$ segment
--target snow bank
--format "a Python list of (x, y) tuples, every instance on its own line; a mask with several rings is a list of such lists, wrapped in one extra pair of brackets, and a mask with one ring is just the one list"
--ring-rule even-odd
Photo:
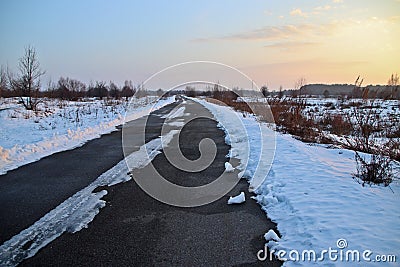
[(0, 122), (2, 126), (0, 130), (0, 167), (0, 175), (4, 174), (8, 171), (58, 152), (69, 150), (81, 146), (88, 141), (99, 137), (102, 135), (115, 131), (117, 126), (126, 121), (134, 120), (175, 101), (175, 97), (171, 97), (167, 99), (158, 101), (155, 105), (150, 100), (138, 99), (133, 98), (130, 104), (130, 109), (126, 111), (124, 120), (125, 107), (121, 106), (113, 107), (104, 107), (102, 102), (88, 102), (82, 103), (74, 102), (69, 106), (57, 110), (52, 116), (41, 118), (32, 117), (28, 119), (21, 117), (17, 117), (18, 113), (11, 113), (7, 116), (4, 112), (0, 113)]
[[(251, 189), (252, 183), (257, 176), (267, 176), (261, 185), (253, 188), (257, 194), (255, 198), (269, 216), (277, 225), (281, 238), (276, 241), (271, 241), (272, 233), (266, 235), (269, 247), (276, 252), (281, 250), (287, 253), (286, 259), (291, 250), (301, 253), (310, 249), (316, 252), (317, 257), (323, 255), (322, 251), (330, 248), (340, 251), (344, 254), (356, 250), (362, 253), (366, 250), (372, 251), (368, 266), (395, 266), (399, 264), (378, 262), (375, 257), (381, 255), (394, 255), (399, 262), (400, 237), (400, 184), (395, 182), (388, 187), (363, 187), (352, 179), (352, 174), (355, 170), (354, 152), (342, 149), (329, 149), (317, 145), (311, 146), (301, 142), (287, 135), (277, 134), (275, 158), (271, 170), (269, 170), (269, 162), (264, 160), (268, 152), (258, 148), (260, 142), (255, 117), (248, 116), (242, 120), (247, 132), (247, 139), (250, 143), (250, 148), (247, 168), (238, 174), (249, 179)], [(232, 118), (237, 117), (236, 112), (228, 108), (198, 100), (211, 111), (218, 121), (222, 121), (227, 133), (235, 131), (238, 126), (234, 124)], [(331, 261), (326, 254), (322, 262), (287, 260), (283, 266), (306, 266), (313, 265), (338, 266), (365, 266), (366, 262), (362, 258), (360, 262), (339, 260)], [(242, 160), (241, 150), (235, 147), (240, 144), (241, 139), (230, 138), (229, 142), (239, 155), (231, 153)], [(271, 133), (265, 130), (261, 138), (266, 139), (271, 138)], [(260, 129), (267, 126), (261, 124)]]
[[(54, 240), (65, 232), (69, 232), (74, 233), (84, 228), (88, 227), (88, 225), (105, 205), (105, 201), (100, 199), (107, 194), (106, 189), (96, 193), (92, 193), (97, 187), (104, 186), (111, 186), (132, 179), (128, 174), (129, 170), (126, 163), (128, 163), (131, 169), (144, 167), (158, 154), (162, 147), (168, 145), (174, 135), (177, 134), (177, 131), (171, 131), (164, 136), (154, 139), (144, 145), (137, 151), (131, 154), (115, 166), (104, 173), (88, 186), (70, 197), (31, 226), (13, 237), (0, 246), (0, 266), (15, 266), (25, 259), (33, 256), (42, 248)], [(23, 247), (32, 242), (27, 249)]]
[(275, 147), (276, 132), (272, 130), (265, 124), (260, 124), (252, 114), (247, 114), (244, 116), (240, 113), (227, 106), (219, 106), (200, 99), (190, 98), (201, 104), (207, 108), (219, 122), (218, 125), (226, 134), (225, 142), (232, 147), (228, 156), (240, 160), (240, 164), (236, 167), (239, 171), (238, 177), (248, 179), (250, 184), (250, 190), (254, 190), (261, 185), (270, 169), (274, 157)]
[[(256, 191), (257, 195), (256, 199), (273, 221), (277, 222), (282, 238), (279, 242), (269, 244), (271, 249), (289, 251), (315, 250), (318, 256), (324, 249), (332, 248), (338, 249), (336, 242), (340, 239), (345, 239), (349, 250), (357, 250), (361, 252), (368, 250), (374, 252), (372, 256), (386, 254), (397, 254), (400, 247), (399, 203), (400, 197), (400, 187), (398, 183), (392, 183), (391, 188), (385, 187), (363, 187), (352, 179), (352, 173), (355, 172), (354, 152), (340, 149), (329, 149), (319, 146), (309, 146), (286, 135), (278, 135), (276, 157), (271, 170), (264, 184)], [(347, 262), (349, 266), (364, 266), (366, 262)], [(294, 263), (289, 261), (284, 266), (297, 266), (298, 262)], [(383, 265), (377, 262), (373, 263), (369, 262), (368, 265)], [(337, 265), (344, 265), (346, 262), (338, 262)], [(309, 261), (303, 265), (312, 265)]]

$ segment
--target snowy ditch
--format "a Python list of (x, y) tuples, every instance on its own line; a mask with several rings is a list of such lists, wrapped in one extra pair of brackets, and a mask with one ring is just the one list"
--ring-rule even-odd
[(103, 186), (110, 186), (130, 180), (128, 165), (133, 169), (138, 168), (143, 168), (148, 164), (159, 154), (161, 149), (169, 144), (174, 135), (179, 132), (176, 130), (172, 130), (163, 136), (152, 140), (141, 146), (139, 150), (131, 154), (112, 168), (101, 175), (92, 183), (69, 198), (32, 225), (28, 228), (22, 231), (0, 246), (0, 266), (16, 266), (23, 260), (33, 256), (42, 248), (54, 240), (65, 232), (75, 233), (86, 227), (106, 204), (101, 198), (107, 194), (106, 190), (94, 193), (92, 192), (97, 188)]

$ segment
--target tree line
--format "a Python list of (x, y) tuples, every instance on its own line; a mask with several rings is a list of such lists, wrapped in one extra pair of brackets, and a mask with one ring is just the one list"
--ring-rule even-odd
[(57, 98), (65, 100), (75, 101), (81, 98), (86, 97), (96, 97), (100, 99), (107, 97), (116, 98), (114, 99), (124, 98), (128, 98), (134, 95), (137, 89), (133, 85), (132, 81), (125, 81), (124, 85), (120, 87), (111, 81), (108, 83), (101, 81), (92, 82), (88, 85), (78, 80), (67, 77), (60, 77), (57, 83), (49, 82), (48, 89), (40, 93), (42, 97)]
[[(263, 94), (266, 96), (278, 96), (278, 98), (282, 98), (283, 96), (287, 96), (295, 98), (299, 97), (303, 98), (308, 97), (322, 96), (326, 98), (333, 97), (341, 99), (349, 99), (353, 98), (364, 99), (380, 99), (387, 100), (400, 99), (400, 79), (397, 73), (393, 73), (389, 78), (386, 85), (370, 85), (362, 86), (363, 80), (359, 75), (357, 78), (356, 82), (359, 86), (354, 86), (354, 84), (303, 84), (299, 87), (295, 85), (294, 89), (283, 90), (280, 88), (279, 92), (269, 92), (267, 87), (263, 86), (261, 89)], [(296, 82), (296, 84), (302, 84), (297, 82)]]
[(18, 62), (18, 70), (14, 73), (8, 67), (0, 66), (0, 97), (19, 97), (21, 102), (27, 110), (35, 110), (37, 105), (42, 97), (55, 98), (74, 101), (84, 97), (97, 97), (101, 99), (106, 97), (119, 98), (127, 98), (132, 97), (135, 93), (141, 89), (140, 86), (135, 87), (131, 81), (126, 80), (121, 88), (112, 81), (108, 82), (100, 81), (90, 82), (88, 85), (78, 80), (67, 77), (60, 77), (57, 82), (50, 81), (45, 90), (41, 90), (41, 77), (46, 73), (41, 68), (35, 49), (31, 46), (25, 47), (25, 52)]

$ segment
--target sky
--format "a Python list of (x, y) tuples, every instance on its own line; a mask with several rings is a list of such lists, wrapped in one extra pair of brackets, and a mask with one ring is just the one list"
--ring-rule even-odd
[(31, 45), (35, 48), (42, 68), (46, 73), (42, 80), (43, 85), (49, 80), (57, 81), (60, 76), (74, 78), (85, 82), (96, 81), (113, 81), (120, 85), (126, 80), (131, 80), (135, 83), (143, 82), (153, 74), (171, 65), (197, 60), (219, 62), (236, 68), (247, 75), (259, 86), (266, 85), (273, 90), (281, 87), (291, 89), (300, 78), (305, 78), (307, 83), (353, 83), (359, 74), (364, 78), (365, 84), (386, 84), (392, 73), (400, 73), (400, 0), (242, 0), (217, 0), (188, 1), (180, 0), (151, 1), (37, 0), (0, 0), (0, 31), (2, 36), (0, 44), (0, 64), (16, 71), (19, 58), (23, 55), (25, 46)]

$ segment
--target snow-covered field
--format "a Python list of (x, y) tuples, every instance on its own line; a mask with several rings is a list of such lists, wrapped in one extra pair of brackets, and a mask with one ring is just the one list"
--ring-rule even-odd
[[(356, 109), (363, 110), (373, 109), (373, 114), (379, 115), (382, 121), (393, 126), (397, 126), (400, 122), (400, 100), (393, 100), (371, 99), (366, 100), (360, 99), (342, 99), (340, 100), (336, 98), (297, 98), (285, 97), (280, 100), (285, 101), (303, 102), (305, 106), (303, 114), (309, 118), (319, 122), (328, 116), (336, 115), (340, 115), (352, 117)], [(260, 98), (244, 97), (239, 99), (239, 101), (254, 102), (262, 102), (264, 103), (269, 101), (278, 100), (277, 98)]]
[(40, 111), (36, 113), (26, 110), (19, 104), (17, 99), (0, 99), (0, 174), (1, 174), (54, 153), (75, 148), (82, 145), (89, 140), (100, 137), (100, 135), (115, 131), (115, 127), (123, 123), (125, 114), (127, 122), (145, 115), (151, 111), (174, 101), (174, 97), (159, 101), (153, 106), (158, 97), (144, 97), (142, 98), (132, 98), (130, 103), (122, 100), (102, 100), (88, 99), (78, 102), (54, 100), (43, 100), (39, 107)]
[[(279, 241), (270, 240), (271, 234), (266, 235), (268, 246), (275, 254), (286, 260), (284, 266), (308, 266), (314, 264), (328, 266), (397, 266), (398, 263), (383, 263), (378, 261), (388, 260), (389, 255), (394, 255), (399, 263), (400, 235), (400, 186), (397, 180), (388, 187), (363, 187), (351, 178), (355, 169), (354, 152), (342, 149), (329, 149), (316, 145), (310, 146), (287, 135), (277, 134), (264, 124), (260, 125), (254, 117), (248, 116), (241, 119), (247, 132), (247, 139), (250, 143), (250, 159), (260, 159), (259, 153), (265, 153), (259, 161), (249, 160), (244, 177), (249, 178), (250, 188), (254, 187), (257, 201), (277, 225), (281, 237)], [(231, 108), (219, 106), (200, 100), (198, 101), (208, 108), (219, 121), (223, 121), (227, 133), (240, 132), (241, 125), (229, 123), (229, 118), (235, 118), (236, 114)], [(270, 172), (257, 172), (257, 169), (268, 170), (270, 162), (262, 160), (268, 154), (268, 149), (251, 149), (260, 145), (262, 137), (266, 144), (276, 135), (276, 146), (275, 157)], [(231, 138), (233, 149), (242, 139)], [(263, 183), (258, 188), (253, 182), (264, 179)], [(260, 128), (267, 134), (259, 135)], [(312, 253), (308, 261), (308, 255), (315, 251), (315, 260)], [(357, 261), (357, 252), (360, 257), (360, 262)]]
[[(286, 96), (280, 99), (275, 97), (264, 98), (258, 99), (250, 97), (238, 99), (241, 101), (247, 101), (257, 106), (260, 102), (264, 103), (268, 101), (270, 105), (280, 131), (292, 133), (302, 140), (307, 140), (307, 142), (318, 142), (329, 143), (346, 148), (350, 147), (356, 150), (363, 151), (372, 149), (382, 154), (387, 155), (394, 159), (398, 159), (400, 155), (399, 145), (400, 143), (400, 100), (366, 99), (348, 99), (326, 98), (294, 98)], [(293, 122), (300, 122), (299, 126)]]
[(326, 115), (333, 115), (337, 114), (346, 115), (352, 117), (356, 109), (373, 109), (373, 114), (376, 114), (380, 116), (383, 122), (388, 123), (400, 123), (400, 100), (384, 100), (380, 99), (370, 100), (356, 99), (344, 100), (340, 100), (332, 98), (317, 99), (315, 98), (304, 98), (306, 105), (304, 112), (307, 115), (314, 116), (314, 119), (318, 121), (322, 120)]

